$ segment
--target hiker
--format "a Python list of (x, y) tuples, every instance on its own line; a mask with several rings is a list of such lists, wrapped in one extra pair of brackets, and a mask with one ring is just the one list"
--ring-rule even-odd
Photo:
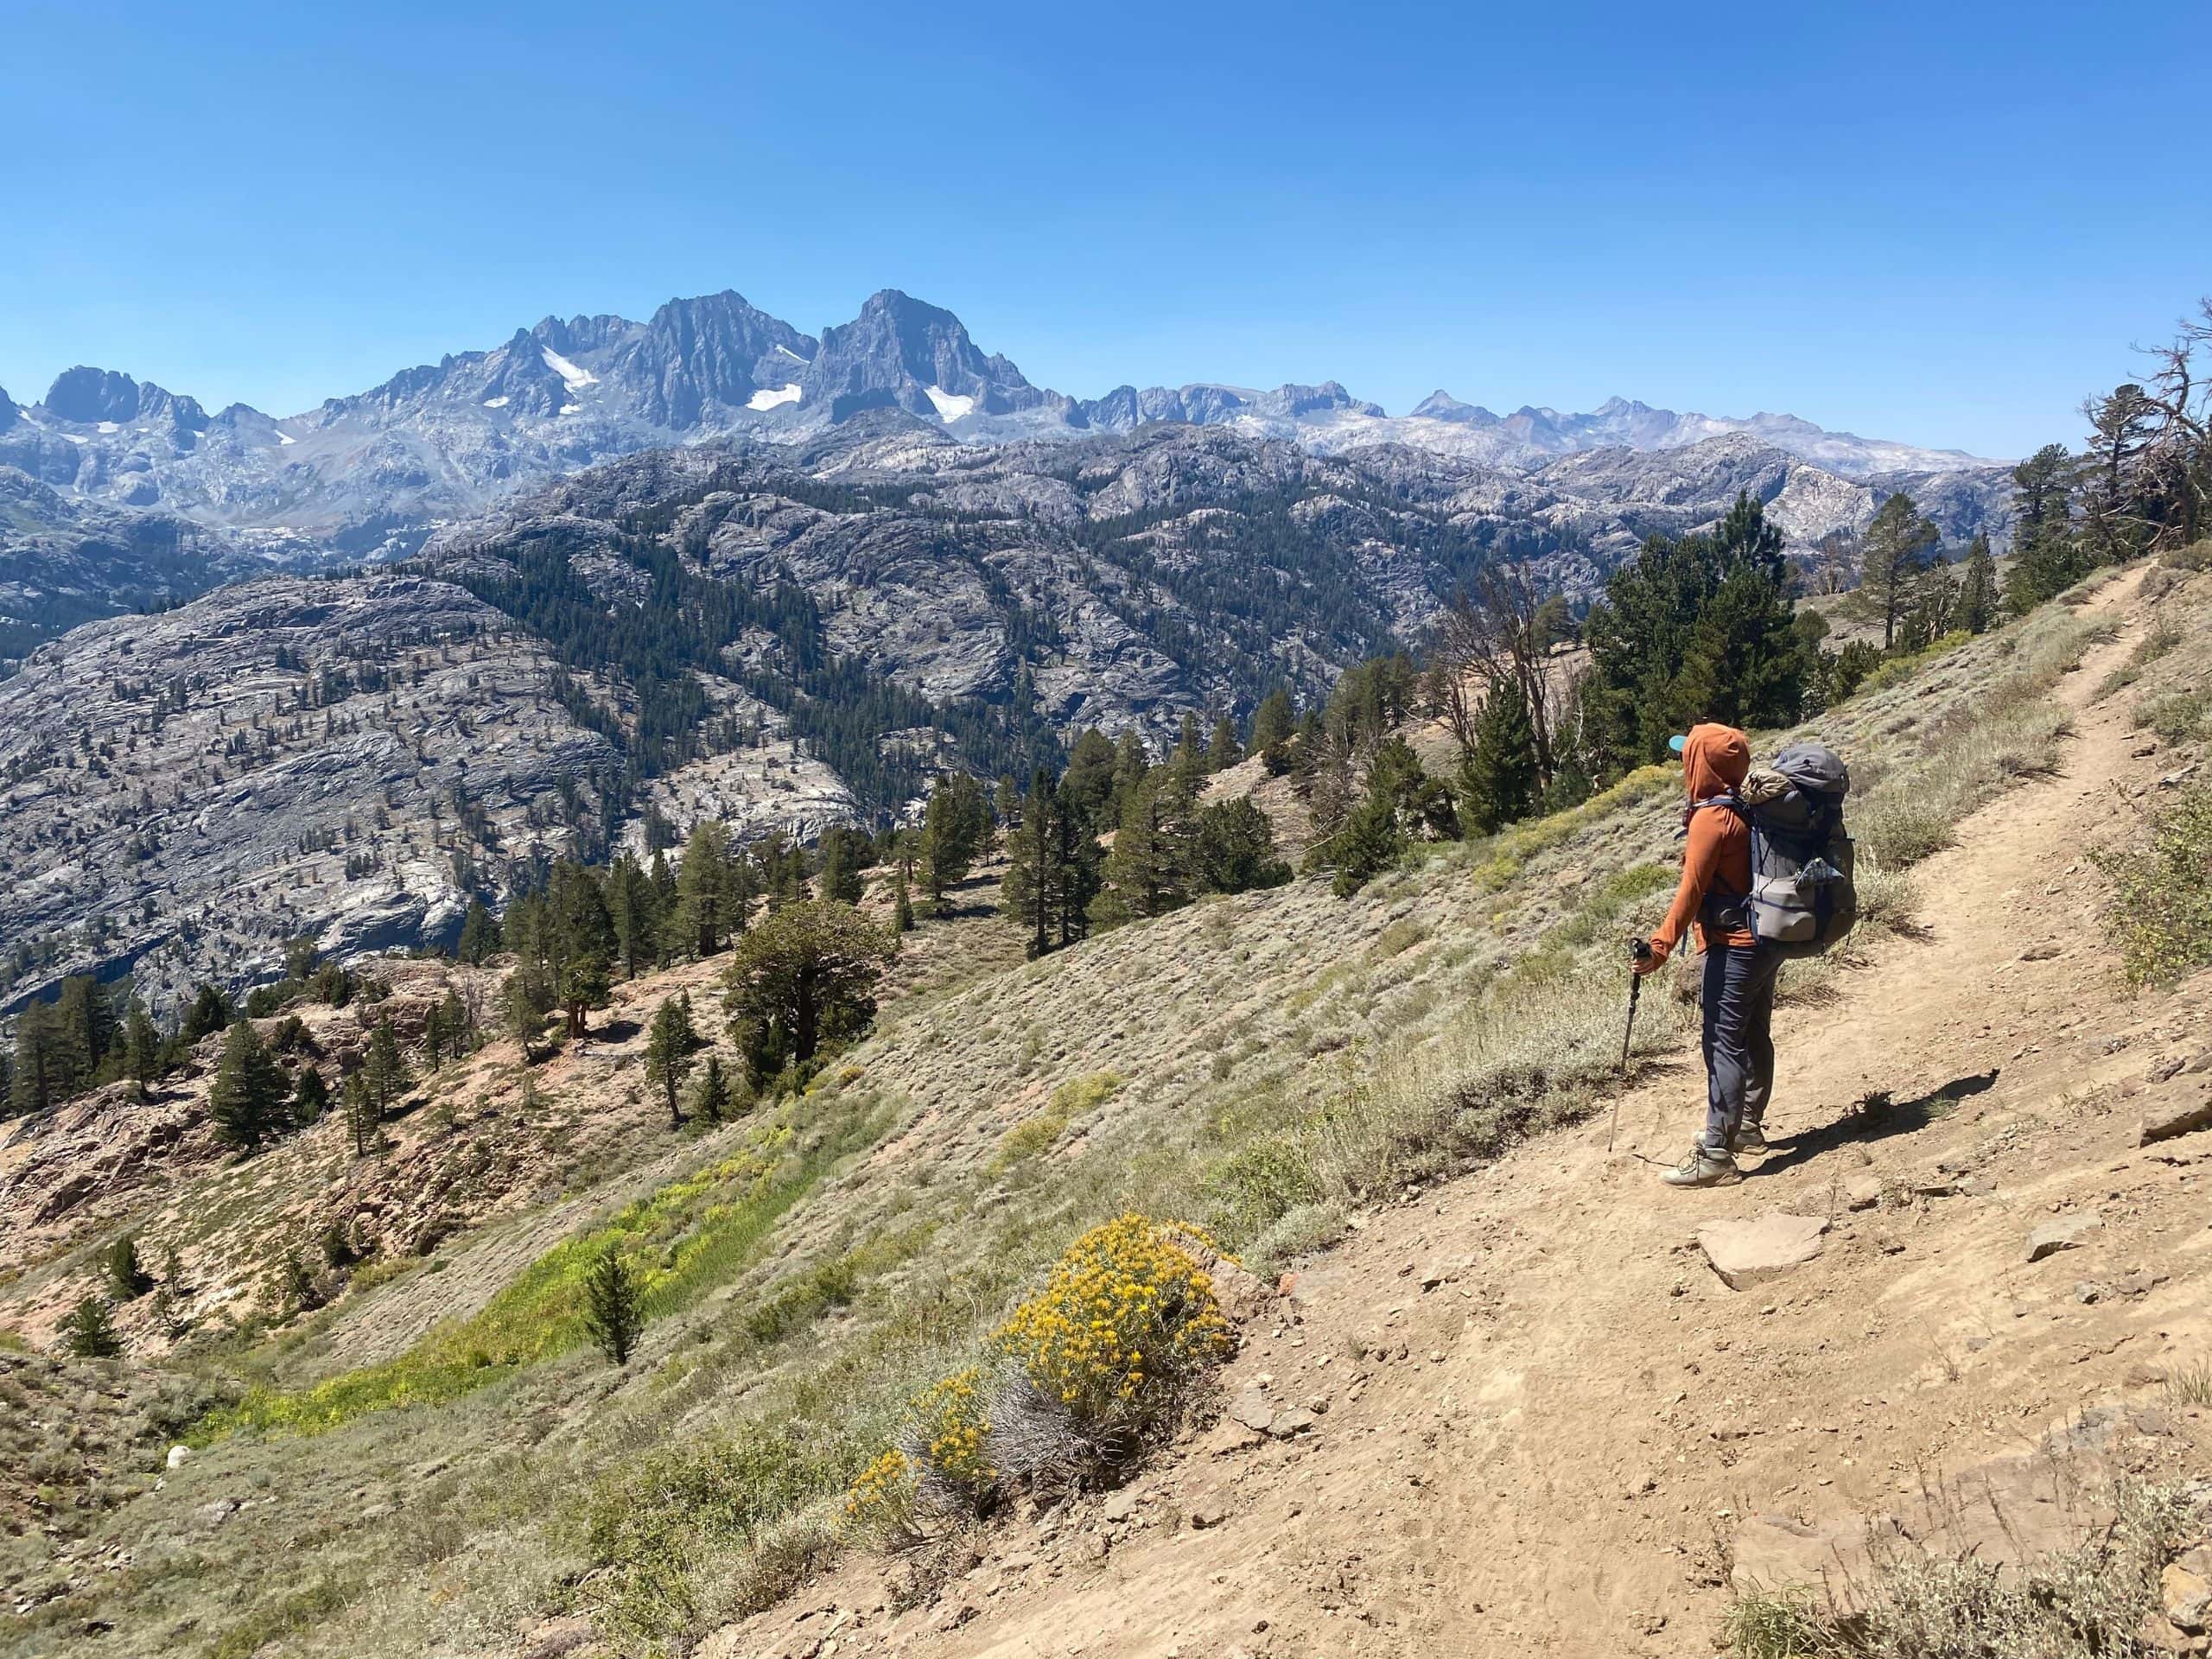
[(1742, 1179), (1733, 1154), (1767, 1149), (1761, 1127), (1773, 1082), (1771, 1016), (1782, 951), (1753, 933), (1748, 900), (1751, 887), (1751, 832), (1736, 803), (1736, 793), (1751, 770), (1750, 746), (1745, 733), (1719, 723), (1700, 723), (1670, 743), (1682, 756), (1688, 804), (1682, 876), (1666, 918), (1632, 965), (1638, 975), (1649, 975), (1665, 963), (1687, 929), (1693, 928), (1704, 958), (1701, 1046), (1708, 1082), (1707, 1123), (1685, 1162), (1661, 1178), (1671, 1185), (1700, 1187), (1730, 1183)]

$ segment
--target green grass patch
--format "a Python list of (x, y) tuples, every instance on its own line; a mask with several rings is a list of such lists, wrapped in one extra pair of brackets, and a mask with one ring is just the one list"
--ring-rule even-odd
[(2212, 686), (2159, 698), (2142, 709), (2139, 716), (2155, 734), (2169, 741), (2183, 741), (2212, 734)]
[(1014, 1165), (1043, 1154), (1056, 1145), (1071, 1122), (1102, 1105), (1123, 1086), (1124, 1079), (1111, 1071), (1082, 1076), (1062, 1084), (1054, 1092), (1046, 1108), (1003, 1135), (988, 1171), (996, 1174)]
[(2199, 785), (2183, 791), (2171, 805), (2154, 818), (2147, 846), (2101, 851), (2094, 859), (2113, 885), (2106, 909), (2107, 930), (2120, 949), (2129, 979), (2136, 984), (2168, 983), (2212, 962), (2212, 785)]
[(639, 1274), (648, 1320), (677, 1310), (749, 1266), (776, 1223), (835, 1163), (880, 1134), (880, 1122), (856, 1113), (809, 1151), (797, 1154), (789, 1125), (770, 1127), (748, 1150), (670, 1184), (604, 1223), (564, 1241), (541, 1256), (474, 1316), (440, 1326), (395, 1359), (347, 1372), (300, 1391), (251, 1389), (237, 1407), (209, 1417), (194, 1437), (201, 1443), (239, 1429), (321, 1433), (372, 1412), (449, 1402), (581, 1346), (585, 1343), (583, 1281), (590, 1267), (610, 1244), (627, 1258)]
[(1868, 695), (1892, 687), (1913, 677), (1923, 667), (1967, 644), (1974, 636), (1963, 631), (1954, 631), (1940, 637), (1923, 648), (1891, 658), (1876, 667), (1861, 683), (1853, 695)]
[(227, 1629), (209, 1649), (209, 1659), (248, 1659), (267, 1644), (308, 1631), (340, 1612), (363, 1592), (358, 1582), (327, 1579), (283, 1596), (265, 1606), (258, 1607)]

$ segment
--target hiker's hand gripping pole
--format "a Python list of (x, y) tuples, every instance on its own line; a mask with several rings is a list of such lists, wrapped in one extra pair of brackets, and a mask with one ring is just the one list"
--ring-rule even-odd
[[(1620, 1064), (1621, 1077), (1625, 1081), (1633, 1027), (1643, 975), (1632, 965), (1630, 978), (1630, 995)], [(1649, 941), (1637, 937), (1629, 941), (1634, 963), (1639, 965), (1649, 960), (1652, 954)], [(1608, 1153), (1613, 1149), (1618, 1127), (1619, 1095), (1617, 1090), (1608, 1140)]]

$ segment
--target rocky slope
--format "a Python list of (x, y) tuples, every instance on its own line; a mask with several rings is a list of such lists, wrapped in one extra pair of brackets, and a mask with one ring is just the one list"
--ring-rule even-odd
[[(240, 546), (237, 539), (170, 513), (127, 512), (60, 493), (12, 467), (0, 466), (0, 672), (4, 672), (37, 644), (89, 620), (180, 602), (219, 584), (266, 572), (269, 561)], [(281, 543), (266, 550), (280, 554), (289, 543)]]
[[(90, 624), (37, 653), (0, 689), (0, 787), (10, 854), (1, 887), (10, 1007), (69, 973), (130, 974), (149, 1000), (161, 1005), (204, 976), (235, 982), (280, 976), (283, 940), (309, 934), (336, 955), (443, 937), (457, 928), (470, 891), (499, 892), (523, 864), (564, 850), (596, 825), (599, 785), (620, 764), (608, 739), (582, 726), (555, 694), (551, 657), (461, 588), (416, 577), (385, 575), (340, 581), (275, 578), (226, 587), (170, 613)], [(619, 715), (620, 696), (585, 677), (583, 692)]]
[[(749, 835), (902, 810), (940, 765), (1024, 776), (1036, 753), (1090, 725), (1169, 741), (1185, 715), (1245, 715), (1277, 683), (1317, 696), (1349, 664), (1422, 634), (1481, 560), (1501, 551), (1538, 558), (1558, 587), (1584, 595), (1645, 537), (1709, 523), (1747, 490), (1799, 541), (1866, 522), (1878, 493), (1734, 433), (1669, 453), (1593, 450), (1523, 474), (1389, 444), (1328, 454), (1221, 426), (1153, 425), (1125, 436), (978, 444), (898, 406), (870, 410), (810, 440), (661, 448), (582, 470), (434, 535), (405, 575), (227, 587), (171, 613), (114, 618), (35, 652), (0, 692), (13, 864), (0, 939), (17, 997), (73, 971), (130, 972), (157, 1001), (217, 968), (251, 982), (301, 932), (338, 951), (424, 942), (449, 933), (471, 890), (495, 899), (531, 861), (575, 843), (639, 842), (648, 809), (679, 826), (716, 815)], [(75, 525), (76, 542), (41, 531), (16, 559), (26, 580), (96, 588), (101, 577), (152, 605), (264, 566), (180, 519), (103, 510), (7, 474), (23, 511)], [(671, 408), (741, 391), (742, 374), (702, 387), (662, 365), (654, 384)], [(925, 330), (897, 347), (955, 380), (963, 359), (950, 335)], [(100, 380), (75, 389), (77, 412), (120, 414), (146, 393)], [(473, 371), (519, 398), (544, 376), (510, 354)], [(604, 349), (643, 377), (649, 355), (634, 339)], [(723, 340), (730, 362), (762, 338), (737, 332)]]
[[(112, 1456), (99, 1510), (55, 1519), (74, 1485), (15, 1499), (46, 1525), (0, 1554), (25, 1656), (175, 1649), (619, 1656), (682, 1646), (708, 1656), (1109, 1654), (1707, 1656), (1731, 1591), (1865, 1569), (1866, 1531), (2009, 1562), (2096, 1527), (2110, 1478), (2205, 1473), (2202, 982), (2134, 995), (2115, 976), (2082, 854), (2115, 837), (2114, 799), (2157, 798), (2199, 758), (2138, 732), (2143, 702), (2201, 682), (2204, 577), (2155, 597), (2129, 573), (2092, 598), (1963, 646), (1822, 720), (1868, 785), (1853, 808), (1866, 847), (1890, 847), (1898, 813), (1958, 842), (1925, 861), (1916, 915), (1891, 870), (1875, 938), (1788, 984), (1772, 1152), (1740, 1186), (1663, 1197), (1651, 1181), (1699, 1107), (1686, 1000), (1649, 988), (1613, 1143), (1601, 1112), (1620, 1050), (1618, 940), (1664, 905), (1679, 785), (1649, 774), (1585, 809), (1410, 862), (1344, 902), (1315, 881), (1201, 904), (1029, 964), (996, 957), (899, 995), (818, 1087), (730, 1124), (671, 1131), (645, 1085), (644, 1027), (672, 995), (712, 1010), (715, 960), (626, 983), (595, 1036), (534, 1069), (501, 1042), (424, 1080), (392, 1124), (390, 1154), (356, 1160), (327, 1120), (245, 1161), (211, 1156), (201, 1078), (183, 1077), (138, 1138), (114, 1099), (15, 1128), (0, 1146), (0, 1236), (26, 1241), (0, 1315), (41, 1345), (125, 1228), (154, 1255), (178, 1248), (190, 1331), (175, 1350), (143, 1301), (124, 1310), (134, 1359), (253, 1380), (332, 1408), (322, 1432), (218, 1434), (173, 1463), (142, 1436)], [(1212, 1408), (1115, 1491), (1027, 1493), (931, 1554), (826, 1560), (836, 1487), (1077, 1230), (1127, 1207), (1202, 1217), (1293, 1275), (1236, 1300), (1241, 1345)], [(657, 1306), (637, 1357), (619, 1370), (581, 1347), (510, 1359), (501, 1298), (547, 1282), (619, 1211), (653, 1262), (719, 1264)], [(273, 1262), (337, 1223), (378, 1254), (323, 1276), (333, 1301), (264, 1335)], [(1777, 1209), (1815, 1247), (1744, 1274), (1727, 1235)], [(642, 1494), (675, 1520), (660, 1554), (621, 1554)], [(308, 1011), (332, 1056), (359, 1046), (351, 1013)], [(916, 955), (1004, 921), (925, 921)], [(814, 1522), (775, 1522), (788, 1480), (820, 1497)], [(394, 1001), (420, 1011), (447, 970), (423, 963)], [(96, 1179), (54, 1205), (71, 1162)]]

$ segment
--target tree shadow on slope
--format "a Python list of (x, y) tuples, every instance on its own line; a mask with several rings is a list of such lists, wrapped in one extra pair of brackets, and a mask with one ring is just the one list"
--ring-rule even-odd
[(1986, 1072), (1959, 1077), (1909, 1101), (1896, 1102), (1885, 1090), (1862, 1096), (1843, 1116), (1831, 1122), (1771, 1141), (1777, 1151), (1758, 1166), (1754, 1173), (1763, 1176), (1782, 1173), (1847, 1145), (1869, 1143), (1920, 1130), (1949, 1115), (1961, 1101), (1986, 1091), (1995, 1084), (1999, 1071), (1995, 1067)]

